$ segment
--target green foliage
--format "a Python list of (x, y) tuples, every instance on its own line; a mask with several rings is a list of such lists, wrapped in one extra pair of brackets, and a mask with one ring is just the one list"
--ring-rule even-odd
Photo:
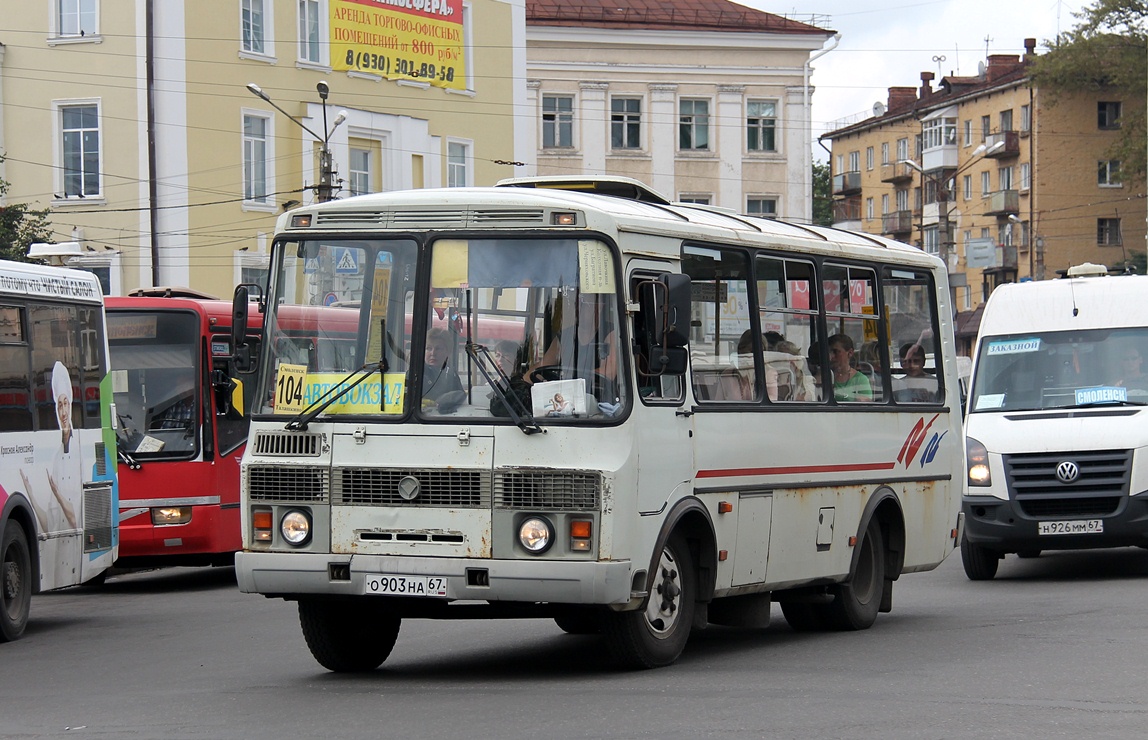
[(1109, 92), (1122, 103), (1119, 139), (1108, 153), (1109, 158), (1120, 160), (1122, 177), (1127, 182), (1145, 181), (1148, 155), (1148, 131), (1145, 118), (1145, 95), (1148, 88), (1148, 0), (1096, 0), (1093, 4), (1075, 14), (1079, 24), (1053, 42), (1047, 42), (1051, 48), (1049, 52), (1036, 58), (1030, 68), (1030, 75), (1037, 88), (1048, 95), (1051, 104), (1055, 104), (1067, 94)]
[[(27, 204), (0, 204), (0, 259), (28, 262), (27, 253), (29, 246), (35, 242), (46, 242), (51, 240), (51, 231), (48, 218), (49, 210), (38, 211), (30, 209)], [(10, 186), (7, 181), (0, 179), (0, 201), (6, 195)]]
[(832, 226), (833, 220), (832, 212), (831, 175), (831, 169), (828, 163), (821, 163), (814, 161), (812, 165), (812, 224), (823, 226)]

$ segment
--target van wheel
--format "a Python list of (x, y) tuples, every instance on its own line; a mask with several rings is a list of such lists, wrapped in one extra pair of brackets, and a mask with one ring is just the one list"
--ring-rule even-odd
[(382, 610), (350, 602), (333, 602), (309, 599), (301, 599), (298, 605), (300, 623), (307, 644), (313, 656), (319, 664), (333, 672), (364, 672), (374, 670), (385, 661), (393, 649), (402, 619)]
[(658, 667), (671, 664), (679, 657), (685, 646), (691, 631), (697, 591), (697, 575), (685, 540), (680, 533), (674, 533), (667, 541), (661, 553), (645, 608), (634, 611), (604, 613), (601, 625), (610, 652), (622, 667), (636, 669)]
[(847, 582), (831, 587), (830, 591), (835, 597), (832, 602), (822, 607), (828, 628), (846, 631), (869, 629), (876, 620), (886, 585), (885, 572), (885, 551), (883, 537), (879, 522), (874, 518), (869, 524), (860, 542), (855, 571)]
[(0, 552), (2, 556), (0, 563), (0, 642), (13, 641), (21, 637), (25, 629), (29, 616), (32, 587), (31, 558), (27, 539), (21, 526), (13, 520), (8, 520), (0, 537)]
[(976, 581), (993, 579), (997, 572), (1000, 558), (1000, 554), (981, 546), (970, 543), (966, 538), (962, 538), (961, 547), (962, 561), (967, 578)]

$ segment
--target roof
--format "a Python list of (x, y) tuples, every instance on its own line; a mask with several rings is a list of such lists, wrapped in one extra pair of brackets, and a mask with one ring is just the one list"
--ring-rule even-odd
[(528, 26), (584, 27), (630, 29), (708, 30), (738, 32), (764, 32), (790, 34), (831, 35), (832, 31), (770, 13), (757, 10), (726, 0), (526, 0), (526, 18)]

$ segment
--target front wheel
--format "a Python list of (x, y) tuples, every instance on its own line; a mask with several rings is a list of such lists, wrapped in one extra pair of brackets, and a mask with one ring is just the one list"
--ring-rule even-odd
[(686, 541), (679, 533), (673, 533), (665, 544), (659, 559), (645, 608), (637, 611), (609, 612), (603, 616), (602, 629), (611, 653), (622, 667), (642, 669), (670, 665), (679, 657), (685, 646), (691, 631), (697, 591), (697, 576)]
[(32, 584), (30, 551), (27, 539), (23, 530), (17, 522), (9, 520), (0, 536), (0, 552), (2, 556), (0, 563), (0, 642), (14, 641), (23, 635), (29, 616)]
[(333, 602), (304, 599), (298, 605), (300, 624), (309, 649), (318, 663), (332, 672), (364, 672), (374, 670), (385, 661), (393, 649), (402, 622), (399, 617), (361, 603), (347, 602)]
[(976, 581), (981, 580), (990, 580), (994, 578), (997, 572), (1000, 558), (999, 554), (984, 547), (970, 543), (966, 538), (962, 538), (961, 547), (962, 562), (968, 579)]

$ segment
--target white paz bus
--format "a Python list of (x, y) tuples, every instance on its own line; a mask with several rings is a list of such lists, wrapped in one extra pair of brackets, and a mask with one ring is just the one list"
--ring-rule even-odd
[[(707, 624), (763, 625), (776, 601), (789, 624), (799, 630), (864, 629), (892, 605), (892, 585), (903, 573), (934, 569), (957, 544), (963, 448), (946, 273), (935, 257), (882, 238), (745, 216), (701, 206), (671, 203), (630, 179), (504, 181), (499, 187), (381, 193), (299, 208), (279, 218), (259, 354), (237, 360), (255, 366), (258, 380), (250, 441), (242, 462), (243, 551), (235, 559), (240, 590), (297, 601), (303, 634), (317, 662), (334, 671), (370, 671), (387, 659), (404, 618), (545, 617), (567, 632), (601, 633), (620, 665), (663, 666), (678, 658), (691, 631)], [(900, 364), (903, 348), (934, 358), (930, 368)], [(244, 287), (235, 296), (238, 315), (248, 304)]]
[(0, 261), (0, 550), (3, 570), (0, 574), (0, 641), (16, 640), (24, 633), (33, 594), (87, 582), (102, 575), (118, 557), (115, 440), (108, 409), (100, 401), (111, 398), (102, 292), (97, 278), (91, 273), (60, 268)]

